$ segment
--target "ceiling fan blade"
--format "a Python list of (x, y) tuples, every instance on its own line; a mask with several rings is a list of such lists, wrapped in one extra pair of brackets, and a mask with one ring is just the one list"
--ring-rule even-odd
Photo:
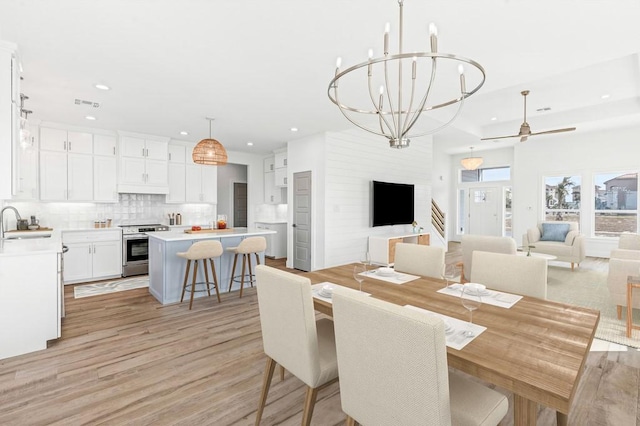
[(491, 140), (500, 139), (511, 138), (518, 137), (521, 135), (515, 134), (517, 135), (503, 136), (495, 137), (481, 138), (481, 140)]
[(533, 133), (532, 132), (531, 136), (536, 135), (548, 134), (564, 132), (572, 131), (576, 130), (576, 127), (572, 127), (570, 128), (557, 129), (553, 130), (539, 132)]

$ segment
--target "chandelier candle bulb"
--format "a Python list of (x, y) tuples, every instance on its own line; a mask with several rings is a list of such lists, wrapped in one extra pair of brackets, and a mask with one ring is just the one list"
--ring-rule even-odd
[(464, 95), (466, 92), (466, 85), (464, 71), (464, 67), (461, 65), (458, 66), (458, 71), (460, 75), (460, 79), (461, 93)]
[(416, 77), (417, 61), (417, 57), (414, 56), (412, 60), (412, 79), (416, 80), (415, 79)]
[(373, 49), (369, 49), (368, 52), (368, 56), (369, 60), (373, 59)]
[(437, 28), (434, 23), (430, 23), (429, 26), (430, 40), (432, 54), (437, 52)]
[(385, 56), (388, 55), (389, 51), (388, 47), (389, 43), (389, 40), (390, 24), (388, 23), (385, 24), (384, 43), (384, 54)]

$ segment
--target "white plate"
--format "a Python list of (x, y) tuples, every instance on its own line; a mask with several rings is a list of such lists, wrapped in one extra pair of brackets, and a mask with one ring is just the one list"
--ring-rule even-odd
[(465, 285), (464, 283), (465, 293), (467, 294), (475, 296), (486, 296), (490, 295), (490, 293), (486, 288), (484, 285), (477, 283), (466, 283)]

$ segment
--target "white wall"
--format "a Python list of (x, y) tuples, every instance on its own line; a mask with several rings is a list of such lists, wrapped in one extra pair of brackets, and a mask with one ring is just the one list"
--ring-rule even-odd
[(628, 127), (611, 130), (588, 133), (575, 132), (535, 138), (530, 138), (527, 142), (517, 144), (514, 151), (514, 172), (513, 176), (514, 186), (513, 201), (514, 235), (520, 244), (523, 233), (544, 216), (544, 209), (542, 193), (544, 176), (560, 176), (579, 175), (582, 179), (582, 199), (581, 230), (587, 237), (586, 252), (587, 256), (608, 257), (611, 249), (617, 247), (617, 238), (594, 238), (592, 217), (594, 209), (594, 175), (598, 173), (634, 170), (640, 169), (640, 145), (637, 141), (640, 131), (640, 127)]

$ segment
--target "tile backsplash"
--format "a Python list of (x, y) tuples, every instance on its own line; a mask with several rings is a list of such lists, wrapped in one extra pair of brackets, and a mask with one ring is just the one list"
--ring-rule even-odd
[[(211, 220), (216, 219), (217, 209), (215, 204), (165, 204), (165, 195), (141, 194), (119, 194), (119, 203), (99, 203), (41, 202), (5, 201), (3, 206), (10, 205), (15, 207), (23, 218), (28, 219), (33, 215), (38, 218), (41, 226), (63, 229), (90, 228), (94, 226), (94, 221), (112, 219), (112, 226), (123, 224), (157, 223), (168, 224), (169, 220), (168, 213), (181, 213), (183, 225), (209, 224)], [(7, 211), (5, 215), (5, 222), (9, 229), (16, 229), (16, 222), (13, 212)]]

